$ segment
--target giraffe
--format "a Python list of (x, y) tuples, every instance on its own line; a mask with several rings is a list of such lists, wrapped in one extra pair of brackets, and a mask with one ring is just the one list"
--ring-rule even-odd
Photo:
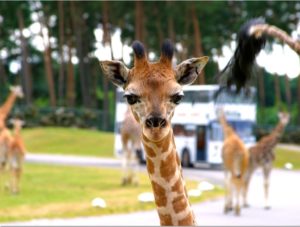
[(8, 154), (8, 163), (11, 174), (11, 176), (10, 189), (13, 194), (15, 194), (19, 193), (19, 188), (20, 180), (22, 172), (22, 167), (24, 160), (25, 155), (26, 153), (26, 149), (22, 138), (20, 133), (21, 129), (24, 124), (25, 123), (21, 120), (17, 119), (12, 119), (11, 121), (14, 127), (14, 131)]
[[(10, 132), (5, 123), (5, 118), (1, 113), (0, 116), (0, 177), (3, 178), (4, 178), (5, 166), (6, 168), (7, 163), (9, 147), (10, 147), (12, 141), (12, 137)], [(3, 181), (2, 178), (1, 181)]]
[(9, 130), (7, 129), (5, 121), (11, 110), (15, 102), (17, 97), (21, 98), (24, 96), (22, 90), (21, 86), (11, 86), (10, 89), (10, 93), (8, 97), (2, 106), (0, 106), (0, 175), (3, 175), (7, 161), (7, 159), (8, 151), (11, 140), (11, 135)]
[(141, 141), (141, 130), (140, 126), (136, 120), (131, 112), (131, 108), (128, 108), (125, 114), (121, 129), (121, 137), (123, 152), (123, 170), (122, 185), (124, 185), (132, 183), (136, 185), (138, 185), (138, 181), (137, 172), (138, 165), (137, 152), (142, 152)]
[(174, 47), (170, 41), (165, 40), (162, 45), (160, 58), (158, 62), (149, 63), (143, 44), (136, 40), (132, 45), (134, 53), (134, 68), (128, 69), (121, 61), (99, 61), (105, 75), (116, 85), (124, 89), (124, 94), (135, 118), (139, 122), (142, 133), (142, 141), (146, 155), (146, 164), (154, 195), (157, 210), (161, 225), (196, 225), (195, 217), (189, 202), (184, 180), (182, 174), (182, 170), (179, 158), (176, 149), (172, 127), (170, 122), (176, 107), (179, 103), (184, 94), (181, 86), (193, 83), (199, 75), (208, 61), (208, 57), (192, 58), (184, 61), (174, 68), (172, 66), (172, 62)]
[(290, 114), (283, 112), (278, 113), (279, 121), (277, 125), (269, 135), (263, 137), (253, 146), (249, 148), (250, 155), (250, 159), (249, 166), (247, 172), (246, 182), (243, 194), (244, 202), (244, 206), (248, 208), (247, 197), (249, 184), (252, 176), (255, 170), (261, 167), (263, 171), (264, 181), (265, 209), (270, 209), (268, 198), (269, 190), (269, 178), (271, 173), (273, 162), (275, 159), (274, 149), (278, 142), (285, 128), (289, 121)]
[(245, 185), (245, 177), (246, 171), (248, 167), (248, 163), (249, 153), (243, 142), (239, 137), (231, 126), (227, 122), (223, 110), (219, 109), (218, 113), (219, 121), (223, 129), (224, 137), (224, 141), (222, 149), (222, 157), (224, 166), (225, 178), (225, 185), (226, 191), (224, 211), (225, 214), (229, 212), (232, 208), (233, 193), (235, 192), (235, 214), (240, 216), (240, 200), (241, 194)]
[(10, 89), (10, 93), (8, 97), (2, 106), (0, 106), (0, 115), (6, 119), (10, 112), (17, 98), (23, 98), (24, 95), (22, 90), (21, 86), (17, 85), (19, 86), (11, 86)]

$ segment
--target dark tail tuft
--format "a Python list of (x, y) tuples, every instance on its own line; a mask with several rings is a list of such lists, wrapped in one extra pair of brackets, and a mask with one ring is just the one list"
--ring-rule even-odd
[(238, 34), (238, 40), (237, 47), (233, 56), (225, 68), (222, 70), (221, 75), (225, 73), (225, 71), (229, 70), (229, 74), (226, 80), (226, 84), (225, 86), (229, 87), (232, 85), (236, 85), (236, 91), (239, 92), (241, 88), (245, 87), (248, 81), (251, 79), (253, 71), (252, 68), (255, 61), (256, 56), (265, 45), (266, 37), (262, 35), (259, 39), (249, 35), (250, 29), (253, 25), (265, 24), (265, 20), (262, 18), (257, 18), (247, 21), (241, 28)]

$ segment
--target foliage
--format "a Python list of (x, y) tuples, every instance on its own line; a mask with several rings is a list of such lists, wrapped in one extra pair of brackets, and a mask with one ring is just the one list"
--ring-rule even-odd
[[(36, 218), (60, 218), (65, 217), (88, 216), (133, 212), (134, 211), (154, 209), (154, 203), (143, 204), (138, 202), (137, 197), (139, 193), (151, 191), (150, 181), (145, 173), (139, 173), (140, 184), (138, 187), (132, 186), (123, 187), (120, 185), (121, 173), (119, 170), (87, 167), (69, 167), (45, 165), (26, 164), (24, 170), (24, 175), (21, 181), (21, 193), (16, 196), (11, 195), (1, 189), (0, 194), (0, 222), (18, 221)], [(193, 198), (192, 202), (200, 202), (218, 197), (223, 195), (223, 190), (218, 187), (212, 191), (204, 192), (201, 197)], [(107, 208), (103, 209), (95, 208), (91, 206), (91, 201), (96, 197), (101, 197), (107, 202)], [(196, 188), (197, 184), (195, 181), (187, 181), (187, 189)]]

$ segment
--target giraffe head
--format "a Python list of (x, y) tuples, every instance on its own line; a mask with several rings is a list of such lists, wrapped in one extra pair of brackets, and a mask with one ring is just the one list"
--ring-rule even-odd
[(12, 86), (10, 87), (10, 91), (14, 93), (17, 97), (22, 98), (24, 97), (23, 91), (21, 86), (19, 85), (15, 86)]
[(290, 119), (290, 114), (286, 112), (279, 112), (278, 115), (279, 121), (280, 119), (281, 124), (285, 125), (283, 126), (287, 125)]
[(171, 127), (171, 119), (175, 109), (184, 95), (182, 88), (183, 85), (187, 85), (193, 83), (208, 61), (208, 57), (192, 58), (184, 61), (174, 68), (172, 66), (172, 60), (174, 49), (170, 41), (166, 40), (163, 44), (161, 50), (161, 55), (159, 61), (151, 63), (147, 60), (147, 56), (143, 45), (137, 41), (133, 42), (134, 58), (134, 68), (128, 69), (121, 61), (101, 61), (100, 64), (105, 75), (116, 85), (124, 89), (124, 95), (128, 103), (131, 107), (132, 113), (141, 126), (143, 135), (148, 139), (152, 141), (159, 141), (167, 136)]

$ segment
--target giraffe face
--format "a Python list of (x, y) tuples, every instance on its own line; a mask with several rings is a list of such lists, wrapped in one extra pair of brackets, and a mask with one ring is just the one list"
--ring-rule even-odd
[(24, 94), (21, 86), (17, 85), (19, 86), (12, 86), (10, 87), (10, 91), (14, 93), (17, 97), (22, 98), (24, 97)]
[[(171, 127), (171, 121), (175, 108), (179, 103), (184, 94), (183, 93), (181, 85), (175, 80), (175, 71), (166, 68), (159, 63), (151, 64), (148, 69), (141, 72), (133, 69), (129, 77), (130, 82), (125, 89), (124, 95), (127, 100), (136, 119), (141, 125), (143, 134), (151, 141), (158, 141), (164, 138), (168, 134)], [(143, 73), (143, 76), (135, 76), (138, 75), (142, 75), (139, 73)]]
[(165, 41), (162, 46), (162, 53), (159, 62), (153, 63), (148, 62), (143, 45), (137, 41), (133, 45), (135, 55), (134, 68), (128, 69), (122, 62), (116, 61), (102, 61), (100, 64), (105, 75), (116, 85), (124, 89), (124, 95), (128, 103), (131, 107), (134, 116), (141, 126), (143, 135), (151, 141), (159, 141), (167, 136), (171, 128), (171, 120), (176, 106), (184, 95), (181, 86), (193, 83), (200, 73), (208, 61), (208, 57), (192, 58), (185, 61), (173, 68), (171, 62), (173, 54), (173, 46), (169, 41)]
[(280, 120), (280, 121), (283, 125), (287, 125), (290, 119), (290, 114), (285, 112), (281, 112), (277, 114), (279, 115), (278, 116)]

